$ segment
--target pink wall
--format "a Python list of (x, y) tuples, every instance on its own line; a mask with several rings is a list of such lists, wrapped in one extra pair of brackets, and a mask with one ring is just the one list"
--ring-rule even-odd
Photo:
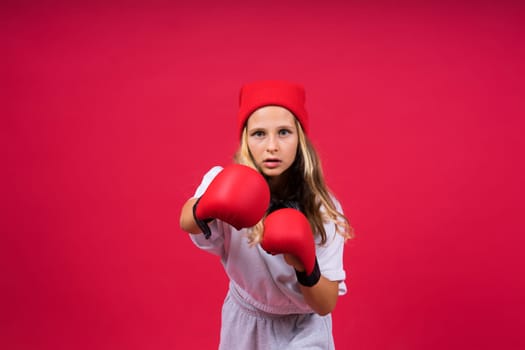
[(523, 264), (524, 126), (524, 6), (502, 1), (466, 4), (372, 4), (325, 1), (316, 6), (299, 1), (252, 6), (230, 1), (222, 5), (178, 5), (135, 1), (132, 6), (111, 2), (105, 5), (2, 5), (0, 20), (2, 40), (2, 91), (0, 140), (2, 160), (0, 347), (8, 349), (213, 349), (218, 341), (220, 309), (227, 284), (218, 260), (196, 249), (178, 226), (179, 206), (190, 196), (204, 171), (214, 164), (227, 164), (236, 148), (235, 117), (239, 85), (258, 78), (284, 78), (300, 81), (307, 87), (313, 139), (324, 159), (327, 177), (356, 229), (357, 238), (346, 246), (345, 263), (349, 276), (350, 294), (340, 299), (334, 317), (334, 332), (338, 349), (522, 349), (525, 341), (519, 334), (525, 324)]

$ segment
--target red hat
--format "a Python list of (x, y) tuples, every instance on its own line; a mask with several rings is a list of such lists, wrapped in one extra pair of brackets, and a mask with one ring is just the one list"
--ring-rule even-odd
[(247, 84), (242, 87), (240, 92), (238, 120), (239, 133), (241, 134), (247, 120), (252, 113), (259, 108), (271, 105), (280, 106), (289, 110), (299, 121), (304, 131), (308, 132), (308, 115), (305, 106), (305, 91), (303, 86), (287, 81), (282, 81), (272, 80), (270, 81), (259, 81)]

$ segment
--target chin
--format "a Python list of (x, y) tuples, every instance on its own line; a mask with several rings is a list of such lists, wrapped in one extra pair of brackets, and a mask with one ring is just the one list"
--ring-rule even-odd
[(279, 176), (284, 172), (280, 169), (264, 169), (263, 174), (269, 177), (275, 177)]

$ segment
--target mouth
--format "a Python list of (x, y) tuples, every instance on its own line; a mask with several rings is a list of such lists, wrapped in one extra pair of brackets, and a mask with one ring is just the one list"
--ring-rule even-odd
[(276, 158), (267, 158), (269, 159), (265, 159), (263, 162), (264, 165), (269, 168), (274, 168), (279, 166), (281, 162), (281, 160)]

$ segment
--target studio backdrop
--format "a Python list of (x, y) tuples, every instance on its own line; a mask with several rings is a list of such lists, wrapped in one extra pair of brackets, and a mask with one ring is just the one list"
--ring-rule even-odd
[(196, 248), (179, 228), (179, 211), (210, 167), (230, 163), (238, 145), (236, 118), (239, 89), (246, 82), (261, 79), (287, 79), (302, 83), (306, 89), (312, 139), (322, 158), (328, 185), (339, 199), (354, 228), (356, 237), (346, 244), (344, 259), (349, 293), (340, 298), (333, 316), (336, 348), (357, 350), (522, 349), (525, 343), (520, 334), (524, 325), (523, 218), (524, 10), (518, 2), (350, 2), (328, 0), (321, 3), (294, 1), (254, 3), (234, 2), (113, 2), (14, 2), (1, 5), (1, 109), (0, 348), (5, 349), (212, 349), (218, 345), (221, 307), (228, 283), (218, 259)]

